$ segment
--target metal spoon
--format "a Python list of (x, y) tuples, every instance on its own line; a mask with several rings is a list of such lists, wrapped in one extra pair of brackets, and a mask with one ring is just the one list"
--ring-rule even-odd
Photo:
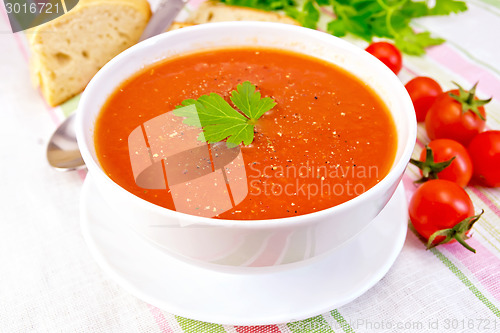
[(76, 138), (75, 129), (75, 117), (73, 113), (58, 127), (52, 136), (47, 147), (47, 159), (50, 165), (58, 170), (67, 171), (75, 170), (81, 168), (85, 165), (79, 150)]
[[(81, 156), (76, 139), (75, 128), (75, 114), (73, 113), (58, 127), (52, 136), (47, 147), (47, 159), (50, 165), (56, 169), (62, 171), (69, 171), (83, 168), (85, 164)], [(145, 29), (139, 41), (142, 41), (148, 38), (164, 32), (172, 23), (177, 15), (189, 0), (163, 0), (158, 7)]]

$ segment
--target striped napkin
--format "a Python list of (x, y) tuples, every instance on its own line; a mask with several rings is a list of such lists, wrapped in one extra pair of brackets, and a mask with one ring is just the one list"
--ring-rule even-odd
[[(11, 34), (6, 14), (0, 8), (0, 99), (2, 107), (0, 114), (0, 170), (7, 176), (0, 179), (0, 294), (0, 332), (54, 332), (59, 331), (220, 333), (336, 332), (500, 332), (500, 190), (473, 186), (467, 188), (477, 211), (484, 208), (485, 214), (475, 226), (473, 236), (468, 242), (478, 251), (474, 255), (456, 243), (444, 245), (426, 252), (423, 242), (410, 230), (399, 258), (385, 277), (361, 297), (342, 307), (306, 320), (276, 325), (244, 327), (202, 322), (177, 316), (152, 306), (130, 295), (102, 273), (90, 255), (83, 241), (78, 224), (78, 200), (85, 173), (59, 174), (50, 169), (44, 161), (44, 145), (54, 127), (77, 108), (79, 96), (56, 108), (47, 107), (40, 96), (29, 84), (27, 65), (29, 55), (24, 34)], [(433, 77), (446, 89), (453, 89), (452, 80), (468, 88), (479, 80), (478, 93), (480, 98), (494, 97), (487, 107), (489, 129), (500, 129), (500, 44), (495, 36), (500, 30), (500, 2), (491, 0), (470, 0), (467, 13), (448, 17), (424, 18), (415, 23), (415, 28), (428, 30), (448, 40), (445, 44), (431, 48), (425, 57), (404, 57), (404, 67), (399, 76), (403, 83), (415, 76), (424, 75)], [(403, 179), (408, 200), (416, 189), (412, 182), (420, 176), (415, 168), (410, 165)], [(429, 140), (423, 127), (419, 124), (415, 158)], [(183, 16), (203, 1), (192, 1)], [(326, 11), (322, 14), (327, 18), (333, 14)], [(354, 41), (362, 47), (367, 45)]]

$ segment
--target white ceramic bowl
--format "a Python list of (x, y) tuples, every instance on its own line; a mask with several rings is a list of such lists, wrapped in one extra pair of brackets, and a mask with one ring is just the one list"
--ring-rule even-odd
[[(119, 55), (102, 68), (89, 84), (81, 99), (77, 115), (77, 138), (81, 152), (90, 173), (110, 207), (117, 212), (117, 217), (153, 243), (172, 253), (195, 262), (234, 266), (261, 267), (304, 262), (334, 249), (351, 239), (370, 223), (384, 207), (391, 197), (400, 181), (412, 153), (416, 137), (416, 120), (412, 103), (402, 83), (387, 67), (363, 50), (347, 42), (328, 34), (305, 28), (281, 24), (253, 22), (229, 22), (194, 26), (163, 34), (137, 44)], [(95, 120), (106, 100), (123, 81), (144, 67), (167, 57), (197, 50), (226, 46), (261, 46), (285, 49), (317, 57), (342, 67), (362, 80), (378, 94), (391, 112), (397, 129), (398, 139), (396, 158), (388, 175), (375, 186), (356, 198), (335, 207), (306, 215), (281, 219), (245, 221), (221, 220), (192, 216), (160, 207), (137, 197), (122, 188), (105, 175), (97, 159), (94, 146), (93, 133)]]

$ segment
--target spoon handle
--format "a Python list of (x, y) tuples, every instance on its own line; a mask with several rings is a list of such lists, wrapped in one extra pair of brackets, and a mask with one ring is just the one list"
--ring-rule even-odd
[(188, 1), (186, 0), (163, 0), (159, 5), (149, 22), (139, 40), (142, 41), (151, 37), (159, 34), (165, 31), (173, 22), (176, 17), (183, 8)]

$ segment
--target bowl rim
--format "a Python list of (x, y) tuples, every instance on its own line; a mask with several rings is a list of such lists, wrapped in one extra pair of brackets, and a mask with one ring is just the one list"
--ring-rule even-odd
[[(132, 46), (115, 57), (102, 67), (92, 79), (83, 93), (76, 112), (76, 135), (80, 151), (91, 176), (95, 178), (95, 173), (100, 173), (104, 181), (123, 194), (130, 200), (134, 200), (140, 208), (169, 218), (177, 219), (187, 225), (202, 225), (224, 227), (237, 227), (247, 229), (282, 228), (305, 224), (312, 220), (318, 220), (334, 213), (338, 214), (354, 208), (360, 202), (367, 201), (382, 191), (386, 190), (398, 181), (405, 170), (414, 148), (417, 132), (417, 124), (412, 102), (402, 83), (396, 75), (380, 61), (367, 52), (351, 43), (329, 34), (320, 31), (298, 26), (272, 22), (240, 21), (236, 22), (221, 22), (196, 25), (160, 34)], [(85, 139), (88, 129), (84, 129), (84, 110), (88, 108), (88, 101), (94, 93), (99, 91), (100, 83), (106, 81), (107, 72), (114, 70), (116, 66), (144, 48), (152, 47), (156, 44), (177, 35), (194, 34), (199, 31), (210, 30), (229, 29), (234, 27), (282, 30), (288, 30), (288, 33), (308, 34), (317, 39), (336, 44), (355, 56), (364, 58), (379, 68), (390, 81), (399, 80), (401, 93), (399, 98), (404, 106), (407, 121), (410, 125), (408, 129), (407, 137), (402, 154), (386, 175), (376, 184), (361, 194), (341, 204), (322, 210), (297, 216), (271, 219), (242, 220), (220, 219), (196, 216), (168, 209), (145, 200), (133, 194), (113, 181), (104, 171), (93, 158)], [(214, 48), (208, 47), (195, 47), (192, 52)], [(169, 58), (163, 57), (148, 65)]]

